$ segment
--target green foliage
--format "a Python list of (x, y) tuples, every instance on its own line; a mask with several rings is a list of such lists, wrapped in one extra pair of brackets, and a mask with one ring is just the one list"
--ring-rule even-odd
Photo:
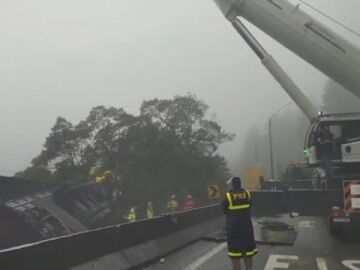
[(187, 95), (163, 100), (155, 99), (143, 102), (138, 116), (134, 116), (127, 113), (122, 109), (111, 107), (98, 106), (92, 109), (87, 118), (74, 125), (62, 117), (57, 119), (44, 145), (44, 149), (32, 162), (32, 166), (26, 170), (35, 170), (41, 167), (52, 168), (53, 172), (50, 176), (58, 181), (76, 181), (88, 178), (90, 168), (95, 165), (108, 170), (112, 170), (124, 180), (124, 188), (131, 194), (140, 194), (142, 201), (156, 198), (160, 200), (172, 194), (184, 195), (190, 193), (199, 198), (206, 197), (206, 184), (226, 179), (227, 175), (227, 167), (224, 158), (217, 154), (217, 150), (222, 143), (232, 140), (234, 136), (224, 131), (218, 123), (211, 119), (207, 119), (206, 114), (208, 107), (204, 102), (191, 95)]
[(54, 177), (51, 172), (51, 171), (46, 168), (41, 166), (37, 167), (32, 166), (27, 168), (23, 171), (16, 173), (15, 176), (18, 177), (30, 179), (33, 179), (46, 182), (50, 182), (54, 181)]

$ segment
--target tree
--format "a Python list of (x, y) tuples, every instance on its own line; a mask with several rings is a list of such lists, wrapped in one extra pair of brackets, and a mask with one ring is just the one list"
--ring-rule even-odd
[[(206, 118), (208, 107), (204, 102), (191, 95), (177, 96), (171, 100), (162, 100), (156, 99), (144, 102), (140, 110), (140, 124), (131, 129), (132, 134), (129, 139), (136, 139), (137, 145), (133, 142), (128, 144), (134, 146), (131, 167), (127, 172), (132, 174), (130, 178), (140, 184), (133, 184), (132, 188), (145, 188), (150, 192), (158, 193), (162, 190), (160, 198), (175, 193), (185, 194), (192, 193), (204, 199), (206, 185), (215, 180), (226, 179), (228, 172), (224, 158), (217, 155), (217, 149), (222, 143), (233, 139), (233, 135), (226, 132), (214, 121)], [(146, 183), (141, 179), (150, 179)], [(141, 172), (135, 168), (142, 168)]]
[(177, 96), (172, 100), (160, 100), (156, 99), (144, 102), (141, 108), (141, 115), (149, 117), (152, 122), (156, 123), (164, 130), (170, 133), (180, 141), (177, 142), (190, 151), (197, 151), (210, 156), (214, 154), (222, 143), (233, 140), (234, 136), (222, 130), (219, 124), (212, 120), (205, 119), (205, 114), (209, 107), (202, 101), (189, 94), (185, 96)]
[(207, 119), (208, 106), (202, 101), (189, 94), (184, 96), (177, 96), (172, 99), (155, 99), (142, 102), (139, 116), (130, 115), (120, 108), (98, 106), (92, 109), (87, 118), (74, 125), (62, 117), (57, 119), (49, 135), (46, 139), (43, 150), (32, 162), (31, 170), (41, 167), (49, 168), (53, 171), (52, 176), (58, 181), (68, 180), (75, 181), (87, 178), (91, 167), (97, 166), (105, 170), (112, 170), (124, 180), (123, 187), (130, 196), (130, 201), (145, 200), (163, 200), (172, 193), (184, 195), (189, 192), (200, 198), (204, 199), (206, 195), (206, 185), (211, 182), (226, 179), (228, 172), (225, 159), (218, 154), (217, 150), (222, 143), (232, 140), (234, 136), (224, 131), (214, 119)]
[(51, 172), (51, 171), (46, 168), (42, 166), (37, 167), (31, 166), (22, 171), (15, 174), (15, 177), (20, 177), (29, 179), (33, 179), (46, 182), (52, 182), (54, 181), (54, 177)]

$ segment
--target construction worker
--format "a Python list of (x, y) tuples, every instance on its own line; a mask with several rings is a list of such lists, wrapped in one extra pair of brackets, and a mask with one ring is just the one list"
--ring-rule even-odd
[(316, 137), (316, 143), (318, 154), (321, 160), (322, 164), (322, 166), (326, 174), (326, 179), (328, 182), (333, 175), (332, 159), (333, 153), (333, 140), (334, 136), (331, 132), (329, 128), (329, 126), (319, 126), (317, 130)]
[(232, 270), (241, 270), (241, 259), (244, 258), (246, 270), (252, 270), (252, 258), (257, 252), (256, 244), (254, 238), (253, 226), (250, 213), (251, 201), (250, 192), (242, 189), (240, 177), (233, 177), (227, 182), (231, 185), (231, 189), (226, 193), (226, 197), (221, 204), (226, 217), (226, 228), (228, 251), (228, 255), (232, 262)]
[(154, 210), (153, 205), (151, 201), (149, 201), (147, 205), (147, 218), (150, 219), (154, 217)]
[(176, 195), (172, 195), (170, 199), (167, 204), (167, 209), (169, 213), (173, 213), (178, 211), (179, 209), (179, 204), (176, 198)]
[(131, 207), (129, 211), (128, 216), (124, 217), (126, 219), (131, 223), (136, 221), (136, 217), (135, 208), (133, 207)]
[(97, 172), (98, 170), (96, 166), (92, 166), (90, 169), (89, 176), (90, 174), (90, 178), (95, 180), (96, 176), (97, 176)]
[(187, 195), (187, 198), (184, 205), (183, 209), (186, 210), (194, 209), (195, 207), (195, 202), (192, 196), (193, 195)]
[(117, 201), (121, 198), (120, 197), (122, 194), (119, 188), (117, 187), (115, 187), (112, 192), (112, 202), (114, 203), (119, 202)]

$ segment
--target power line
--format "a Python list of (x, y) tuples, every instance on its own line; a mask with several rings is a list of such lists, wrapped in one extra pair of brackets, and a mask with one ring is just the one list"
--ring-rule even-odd
[(308, 3), (304, 0), (297, 0), (300, 2), (317, 12), (330, 20), (335, 23), (339, 25), (350, 32), (360, 37), (360, 33), (357, 32), (339, 21), (327, 14), (323, 12), (314, 6)]

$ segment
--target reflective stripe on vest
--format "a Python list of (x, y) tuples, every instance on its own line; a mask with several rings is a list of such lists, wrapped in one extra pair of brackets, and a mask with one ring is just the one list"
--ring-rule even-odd
[(239, 257), (239, 258), (243, 257), (243, 254), (242, 253), (228, 252), (228, 255), (231, 257)]
[[(228, 209), (231, 210), (237, 210), (246, 209), (250, 208), (250, 204), (248, 203), (249, 204), (245, 204), (235, 205), (234, 207), (232, 197), (230, 192), (227, 192), (226, 197), (227, 195), (227, 199), (229, 203), (229, 205)], [(250, 199), (250, 196), (248, 191), (245, 192), (247, 193), (249, 197), (248, 199)]]
[(246, 256), (249, 256), (250, 257), (258, 253), (258, 251), (256, 248), (251, 251), (246, 252)]
[(233, 257), (241, 258), (245, 255), (247, 257), (251, 257), (258, 253), (258, 251), (256, 248), (252, 250), (245, 253), (245, 254), (238, 252), (230, 252), (229, 250), (228, 254), (229, 256), (235, 258)]

